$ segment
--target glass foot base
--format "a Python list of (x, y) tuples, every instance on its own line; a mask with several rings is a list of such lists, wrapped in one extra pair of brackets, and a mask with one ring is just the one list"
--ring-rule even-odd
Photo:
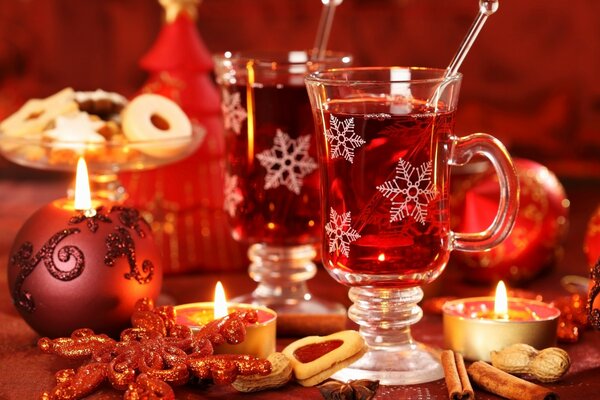
[(340, 304), (319, 299), (313, 298), (309, 300), (294, 300), (288, 299), (284, 301), (280, 298), (269, 299), (263, 298), (258, 298), (250, 294), (233, 299), (234, 302), (241, 302), (265, 306), (277, 311), (277, 335), (287, 337), (296, 337), (311, 336), (315, 335), (324, 336), (346, 329), (347, 322), (346, 309)]
[(330, 314), (346, 316), (346, 309), (341, 304), (320, 299), (308, 295), (309, 299), (305, 300), (289, 299), (284, 299), (277, 297), (272, 298), (255, 296), (253, 292), (233, 299), (230, 302), (246, 303), (265, 306), (274, 310), (279, 314), (293, 314), (316, 315)]
[(314, 245), (310, 244), (291, 246), (275, 246), (264, 244), (253, 244), (248, 251), (248, 256), (251, 261), (249, 268), (249, 276), (258, 284), (252, 293), (240, 296), (232, 301), (266, 306), (274, 310), (280, 315), (326, 315), (333, 314), (346, 315), (346, 309), (340, 304), (316, 298), (308, 290), (307, 281), (315, 276), (317, 268), (313, 261), (317, 254)]
[(443, 378), (444, 374), (439, 358), (439, 351), (419, 343), (414, 343), (388, 348), (370, 348), (361, 359), (335, 374), (331, 378), (346, 382), (350, 380), (362, 379), (379, 380), (381, 385), (406, 385), (417, 384), (434, 381)]

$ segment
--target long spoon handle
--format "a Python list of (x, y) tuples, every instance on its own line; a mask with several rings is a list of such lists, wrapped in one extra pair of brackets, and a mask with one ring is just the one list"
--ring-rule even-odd
[(341, 4), (344, 0), (321, 0), (323, 5), (323, 6), (316, 37), (314, 44), (312, 56), (313, 60), (322, 60), (325, 55), (336, 7)]
[(450, 77), (457, 73), (461, 65), (472, 46), (488, 17), (497, 11), (499, 6), (498, 0), (479, 0), (479, 12), (476, 18), (449, 65), (446, 70), (445, 77)]

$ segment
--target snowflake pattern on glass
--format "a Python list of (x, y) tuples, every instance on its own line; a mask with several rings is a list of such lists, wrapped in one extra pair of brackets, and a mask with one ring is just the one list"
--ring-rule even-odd
[(417, 221), (424, 224), (427, 216), (427, 206), (430, 201), (434, 199), (437, 193), (435, 188), (431, 181), (432, 165), (431, 159), (417, 168), (413, 167), (410, 163), (401, 158), (396, 167), (396, 175), (392, 180), (385, 182), (376, 189), (393, 202), (390, 211), (390, 222), (400, 221), (406, 217), (411, 216)]
[(226, 129), (232, 129), (235, 133), (239, 135), (241, 131), (242, 123), (247, 119), (247, 111), (242, 107), (240, 93), (238, 92), (234, 93), (230, 93), (224, 89), (223, 93), (221, 107), (224, 119), (224, 125)]
[(273, 147), (260, 153), (256, 156), (260, 163), (267, 171), (265, 178), (264, 190), (269, 189), (276, 188), (283, 185), (295, 194), (299, 195), (303, 184), (303, 178), (312, 172), (317, 168), (317, 164), (315, 160), (309, 156), (308, 152), (310, 147), (310, 135), (301, 136), (296, 139), (291, 139), (289, 135), (279, 129), (277, 129)]
[(366, 143), (363, 139), (354, 132), (354, 118), (351, 117), (344, 120), (340, 120), (333, 115), (330, 115), (330, 126), (325, 135), (331, 149), (331, 158), (333, 159), (342, 157), (346, 159), (348, 162), (353, 163), (355, 149), (360, 147)]
[(351, 212), (349, 211), (339, 215), (331, 206), (330, 211), (330, 215), (329, 222), (324, 226), (329, 240), (329, 253), (333, 253), (337, 251), (349, 258), (350, 248), (350, 243), (354, 242), (360, 238), (361, 236), (356, 230), (351, 227)]
[(238, 176), (226, 173), (225, 177), (224, 190), (224, 200), (223, 209), (232, 217), (234, 217), (238, 205), (243, 201), (243, 197), (240, 190), (238, 186)]

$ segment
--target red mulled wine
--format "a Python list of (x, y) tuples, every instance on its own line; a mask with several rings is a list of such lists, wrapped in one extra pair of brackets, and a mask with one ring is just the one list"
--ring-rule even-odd
[(237, 193), (242, 196), (230, 218), (235, 239), (251, 243), (264, 243), (276, 246), (316, 243), (319, 239), (319, 179), (313, 121), (306, 89), (301, 78), (296, 84), (255, 83), (249, 88), (246, 84), (226, 86), (224, 95), (231, 99), (235, 97), (246, 114), (238, 126), (239, 134), (231, 127), (227, 128), (226, 141), (228, 148), (228, 175), (237, 177)]
[[(368, 282), (374, 286), (411, 286), (434, 280), (441, 272), (449, 259), (449, 218), (446, 211), (449, 191), (447, 160), (450, 135), (454, 124), (454, 112), (435, 113), (418, 104), (396, 104), (373, 98), (329, 102), (320, 123), (318, 136), (320, 161), (324, 166), (321, 172), (323, 194), (322, 212), (324, 223), (322, 256), (325, 266), (335, 275), (345, 274), (379, 276)], [(353, 279), (345, 279), (351, 286)]]

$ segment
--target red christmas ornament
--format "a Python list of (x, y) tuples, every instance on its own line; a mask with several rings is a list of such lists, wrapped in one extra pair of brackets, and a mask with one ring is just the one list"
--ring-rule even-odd
[(66, 336), (75, 329), (90, 328), (97, 332), (115, 334), (127, 326), (137, 300), (144, 297), (156, 299), (160, 291), (162, 280), (162, 269), (160, 257), (149, 227), (136, 210), (131, 208), (102, 206), (84, 211), (75, 210), (64, 200), (58, 200), (43, 207), (30, 217), (17, 234), (9, 256), (8, 275), (9, 289), (16, 308), (28, 324), (41, 335), (53, 337)]
[[(544, 166), (526, 159), (515, 159), (514, 162), (520, 184), (520, 205), (514, 228), (506, 240), (498, 246), (488, 251), (480, 252), (456, 252), (452, 254), (453, 260), (463, 272), (466, 280), (479, 283), (494, 283), (501, 279), (509, 282), (514, 285), (529, 281), (554, 263), (561, 253), (561, 245), (567, 231), (569, 202), (566, 198), (564, 189), (555, 175)], [(498, 208), (499, 187), (495, 173), (491, 168), (482, 173), (466, 177), (453, 186), (453, 197), (451, 206), (453, 213), (453, 228), (458, 231), (473, 232), (481, 231), (490, 225)]]

